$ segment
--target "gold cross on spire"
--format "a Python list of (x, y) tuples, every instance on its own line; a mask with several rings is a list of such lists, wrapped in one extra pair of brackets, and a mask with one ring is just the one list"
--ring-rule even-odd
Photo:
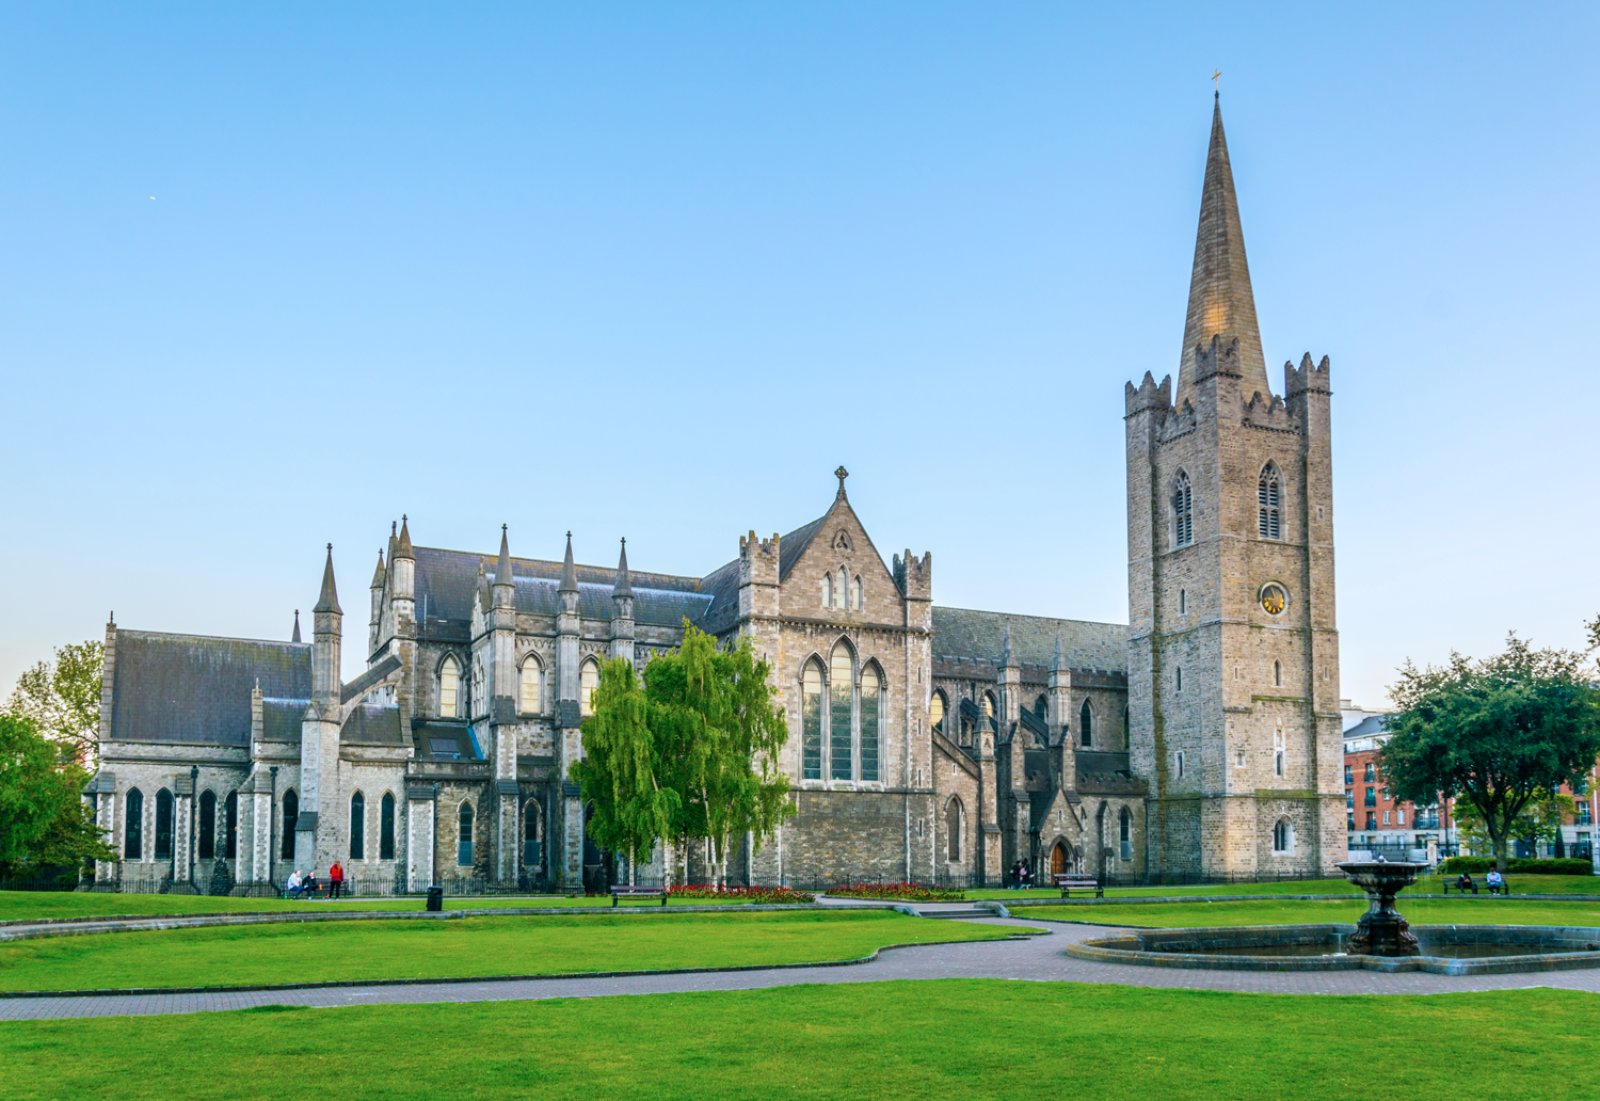
[(1210, 79), (1214, 82), (1214, 95), (1220, 98), (1220, 78), (1221, 74), (1220, 69), (1215, 69)]

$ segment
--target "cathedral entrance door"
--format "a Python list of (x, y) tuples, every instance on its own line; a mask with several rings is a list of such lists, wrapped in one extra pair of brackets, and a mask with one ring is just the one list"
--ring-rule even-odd
[(1052, 849), (1050, 855), (1050, 869), (1052, 876), (1062, 875), (1067, 871), (1068, 859), (1063, 842), (1058, 842)]

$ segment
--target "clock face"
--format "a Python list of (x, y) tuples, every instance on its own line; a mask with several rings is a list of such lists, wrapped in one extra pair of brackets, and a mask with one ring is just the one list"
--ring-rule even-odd
[(1278, 616), (1286, 609), (1288, 602), (1288, 594), (1282, 585), (1272, 582), (1263, 586), (1260, 592), (1260, 603), (1262, 607), (1269, 615)]

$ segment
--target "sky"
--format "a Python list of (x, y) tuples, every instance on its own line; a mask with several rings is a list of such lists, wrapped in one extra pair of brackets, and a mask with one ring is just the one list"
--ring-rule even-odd
[(1580, 5), (880, 4), (5, 4), (0, 16), (0, 690), (59, 644), (102, 636), (108, 611), (129, 628), (280, 638), (313, 602), (330, 541), (346, 616), (345, 675), (361, 668), (368, 580), (392, 519), (407, 513), (416, 543), (493, 552), (503, 522), (516, 555), (557, 558), (569, 529), (580, 561), (611, 565), (624, 535), (633, 567), (701, 576), (735, 556), (741, 533), (790, 531), (826, 509), (842, 462), (851, 498), (881, 553), (933, 551), (935, 601), (946, 605), (1127, 622), (1123, 383), (1177, 371), (1214, 84), (1220, 88), (1270, 377), (1281, 389), (1284, 360), (1330, 355), (1342, 695), (1379, 707), (1399, 665), (1495, 651), (1512, 629), (1542, 645), (1582, 647), (1583, 621), (1599, 614), (1591, 343), (1600, 279), (1600, 67), (1592, 64), (1600, 7)]

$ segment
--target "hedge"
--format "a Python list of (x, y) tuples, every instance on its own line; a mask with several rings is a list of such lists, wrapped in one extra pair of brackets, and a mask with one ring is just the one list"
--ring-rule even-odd
[[(1593, 873), (1593, 866), (1589, 860), (1580, 858), (1511, 858), (1508, 862), (1508, 873), (1567, 875), (1589, 875)], [(1493, 865), (1493, 858), (1486, 856), (1451, 856), (1441, 862), (1438, 869), (1440, 874), (1453, 875), (1463, 873), (1486, 873)]]

